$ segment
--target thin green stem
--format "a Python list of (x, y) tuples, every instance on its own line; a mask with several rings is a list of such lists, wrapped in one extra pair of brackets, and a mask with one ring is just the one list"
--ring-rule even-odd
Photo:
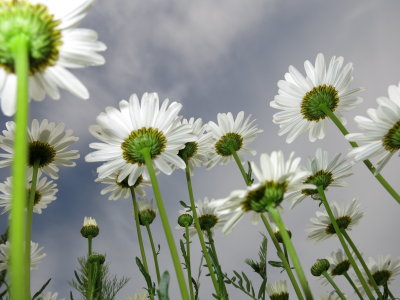
[(341, 299), (346, 300), (346, 299), (344, 295), (340, 289), (336, 284), (330, 275), (326, 272), (326, 271), (321, 274), (325, 277), (335, 290), (338, 295)]
[(384, 285), (384, 288), (385, 290), (388, 294), (392, 300), (397, 299), (392, 293), (389, 288), (388, 285), (387, 281)]
[(348, 234), (345, 229), (341, 229), (341, 232), (346, 240), (348, 244), (349, 244), (353, 251), (356, 255), (358, 260), (361, 264), (368, 278), (369, 282), (373, 287), (380, 300), (383, 296), (370, 271), (363, 258), (361, 254), (358, 250), (356, 246)]
[(195, 228), (199, 239), (203, 254), (203, 255), (205, 259), (216, 294), (219, 295), (219, 289), (215, 274), (211, 260), (204, 240), (204, 236), (202, 230), (201, 230), (199, 221), (195, 204), (191, 179), (190, 171), (188, 161), (185, 161), (186, 165), (185, 171), (187, 184), (191, 207), (191, 210), (193, 215)]
[(364, 300), (364, 299), (357, 287), (354, 283), (353, 281), (347, 272), (346, 272), (343, 274), (350, 284), (360, 299), (360, 300)]
[(29, 111), (28, 98), (28, 71), (29, 67), (28, 50), (28, 40), (22, 35), (17, 35), (13, 41), (12, 48), (15, 64), (15, 68), (17, 76), (17, 106), (15, 119), (16, 123), (14, 151), (14, 157), (12, 171), (13, 182), (12, 193), (12, 202), (10, 230), (10, 275), (11, 299), (30, 299), (29, 286), (26, 269), (30, 267), (26, 265), (27, 261), (24, 255), (26, 235), (25, 230), (26, 226), (25, 213), (25, 209), (27, 205), (26, 197), (27, 193), (25, 184), (26, 182), (26, 168), (28, 160), (27, 133), (28, 111)]
[(145, 269), (147, 273), (149, 273), (147, 261), (142, 236), (139, 219), (139, 211), (135, 193), (134, 188), (132, 185), (130, 188), (133, 206), (134, 217), (135, 221), (137, 235), (139, 243), (142, 261)]
[(162, 198), (152, 161), (149, 148), (144, 148), (141, 152), (145, 160), (146, 165), (152, 184), (154, 195), (156, 199), (157, 204), (165, 235), (170, 251), (171, 256), (174, 266), (181, 294), (183, 300), (188, 300), (189, 298), (187, 287), (185, 281), (183, 272), (180, 263), (179, 257), (167, 215)]
[(304, 293), (307, 300), (309, 299), (313, 299), (313, 297), (303, 270), (297, 255), (296, 251), (287, 231), (279, 212), (273, 207), (268, 207), (268, 211), (273, 219), (278, 228), (288, 252), (296, 272)]
[(186, 261), (186, 264), (188, 280), (190, 296), (190, 299), (193, 300), (195, 299), (194, 296), (193, 284), (192, 279), (191, 269), (190, 250), (190, 241), (189, 228), (187, 225), (185, 228), (186, 252), (187, 257)]
[(272, 228), (264, 214), (261, 214), (261, 217), (264, 224), (270, 236), (277, 251), (278, 257), (280, 258), (287, 273), (294, 289), (299, 300), (303, 300), (304, 298), (302, 294), (299, 286), (293, 273), (287, 258), (279, 244), (278, 240), (277, 240)]
[(92, 253), (92, 241), (93, 237), (92, 236), (88, 236), (87, 241), (88, 239), (88, 259)]
[(154, 263), (155, 265), (157, 280), (158, 284), (160, 281), (160, 273), (158, 261), (158, 255), (156, 251), (152, 235), (150, 225), (148, 224), (147, 223), (146, 227), (148, 235), (152, 250)]
[(250, 185), (249, 179), (245, 170), (244, 169), (240, 159), (236, 151), (232, 149), (231, 150), (232, 156), (233, 156), (236, 163), (239, 168), (242, 175), (245, 181), (246, 185)]
[(350, 262), (367, 295), (370, 300), (374, 299), (374, 297), (367, 283), (362, 275), (360, 270), (353, 257), (346, 243), (339, 227), (334, 216), (327, 200), (325, 194), (324, 190), (322, 186), (318, 186), (318, 191), (321, 197), (321, 201), (322, 201), (331, 221), (335, 231)]
[[(400, 203), (400, 196), (392, 187), (381, 174), (375, 174), (376, 169), (373, 165), (369, 160), (364, 160), (363, 162), (374, 176), (381, 184), (394, 199), (399, 203)], [(350, 133), (336, 116), (326, 105), (327, 104), (321, 104), (320, 108), (334, 123), (338, 128), (344, 136), (348, 134)], [(350, 145), (354, 148), (358, 147), (358, 144), (355, 142), (349, 141)]]

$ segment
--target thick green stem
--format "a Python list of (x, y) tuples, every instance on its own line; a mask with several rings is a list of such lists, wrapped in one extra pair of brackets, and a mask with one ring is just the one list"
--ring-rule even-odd
[[(375, 174), (376, 169), (373, 165), (369, 160), (363, 160), (364, 163), (370, 171), (381, 184), (394, 199), (400, 204), (400, 196), (385, 179), (381, 174)], [(325, 105), (327, 104), (321, 104), (320, 108), (334, 123), (338, 128), (344, 136), (350, 133), (348, 131), (345, 127), (332, 111)], [(349, 141), (350, 145), (354, 148), (358, 147), (358, 143)]]
[(145, 160), (146, 165), (152, 184), (154, 195), (156, 199), (157, 204), (165, 235), (170, 251), (171, 256), (174, 266), (181, 294), (183, 300), (188, 300), (189, 298), (187, 287), (185, 281), (184, 275), (181, 267), (179, 257), (173, 236), (164, 205), (155, 172), (150, 154), (150, 148), (144, 148), (141, 152)]
[(26, 235), (25, 230), (26, 226), (25, 213), (25, 209), (27, 205), (26, 197), (27, 193), (25, 184), (26, 182), (26, 168), (28, 160), (27, 133), (28, 113), (29, 109), (28, 100), (28, 72), (29, 68), (28, 51), (28, 41), (22, 34), (15, 37), (11, 46), (13, 53), (15, 64), (15, 69), (17, 76), (17, 106), (15, 118), (16, 122), (13, 165), (12, 170), (13, 183), (12, 192), (12, 202), (10, 230), (10, 279), (11, 295), (12, 299), (19, 299), (23, 300), (30, 299), (29, 284), (26, 271), (29, 266), (26, 266), (27, 261), (24, 257)]
[(341, 232), (346, 240), (348, 244), (349, 244), (353, 251), (356, 255), (358, 260), (361, 264), (368, 278), (369, 282), (373, 287), (379, 299), (382, 299), (382, 295), (383, 296), (376, 283), (361, 254), (358, 250), (356, 246), (346, 231), (347, 230), (341, 229)]
[(374, 299), (374, 297), (366, 281), (362, 275), (360, 270), (353, 257), (346, 243), (339, 227), (333, 214), (328, 202), (327, 201), (324, 190), (322, 186), (318, 186), (318, 191), (321, 197), (321, 200), (328, 214), (333, 226), (335, 231), (344, 250), (353, 268), (369, 299)]
[(147, 261), (143, 242), (142, 236), (139, 219), (139, 211), (135, 193), (134, 188), (132, 185), (130, 188), (132, 199), (133, 206), (133, 210), (136, 228), (137, 235), (139, 243), (142, 261), (145, 269), (147, 273), (149, 273)]
[(205, 259), (216, 294), (219, 295), (219, 289), (215, 274), (213, 267), (204, 239), (203, 233), (200, 227), (200, 225), (195, 204), (191, 179), (190, 171), (188, 161), (185, 161), (186, 165), (185, 171), (186, 175), (186, 179), (188, 188), (189, 198), (190, 198), (191, 210), (193, 215), (195, 228), (196, 228), (197, 235), (199, 239), (203, 254), (203, 255)]
[(343, 274), (350, 284), (360, 299), (360, 300), (364, 300), (364, 299), (357, 287), (354, 283), (350, 276), (349, 276), (347, 272), (346, 272)]
[(156, 251), (152, 235), (150, 227), (151, 226), (147, 224), (146, 227), (148, 235), (152, 250), (154, 263), (155, 265), (157, 280), (158, 284), (160, 281), (160, 273), (158, 261), (158, 255)]
[(195, 300), (194, 295), (193, 285), (192, 278), (191, 269), (190, 250), (190, 241), (189, 228), (187, 225), (185, 228), (186, 252), (187, 257), (186, 261), (186, 264), (188, 280), (189, 287), (190, 297), (191, 300)]
[(309, 285), (297, 255), (296, 251), (287, 231), (279, 212), (273, 207), (268, 207), (268, 211), (273, 219), (278, 228), (288, 252), (294, 267), (306, 298), (308, 300), (313, 298)]
[(325, 277), (335, 290), (338, 295), (341, 299), (346, 300), (346, 299), (344, 295), (340, 289), (336, 284), (330, 275), (326, 272), (326, 271), (321, 274)]
[(236, 151), (232, 149), (231, 148), (231, 152), (237, 165), (238, 166), (241, 173), (245, 181), (246, 185), (250, 185), (249, 179), (245, 170), (244, 169), (240, 159)]
[(261, 214), (261, 217), (266, 228), (270, 236), (277, 251), (278, 257), (280, 258), (287, 273), (294, 289), (299, 300), (303, 300), (304, 298), (302, 294), (299, 286), (290, 266), (286, 256), (282, 250), (278, 241), (273, 231), (273, 230), (264, 214)]

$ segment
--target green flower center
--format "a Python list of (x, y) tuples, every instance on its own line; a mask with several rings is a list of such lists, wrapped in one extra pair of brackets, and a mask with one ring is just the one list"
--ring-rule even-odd
[[(40, 201), (42, 197), (42, 196), (39, 191), (36, 190), (35, 193), (34, 201), (34, 205), (38, 204)], [(29, 188), (27, 191), (28, 202), (29, 200), (31, 190)]]
[(185, 144), (185, 148), (179, 150), (178, 155), (180, 157), (185, 161), (186, 161), (190, 159), (197, 153), (198, 149), (198, 144), (195, 142), (189, 142)]
[(218, 222), (218, 218), (216, 215), (210, 214), (205, 214), (198, 217), (198, 218), (201, 230), (206, 231), (212, 229)]
[(400, 148), (400, 121), (398, 121), (388, 132), (383, 138), (383, 145), (386, 150), (391, 152), (396, 151)]
[(219, 139), (219, 140), (215, 145), (215, 149), (216, 153), (222, 156), (230, 156), (232, 155), (232, 151), (236, 151), (236, 152), (240, 150), (243, 144), (243, 139), (239, 134), (231, 132), (226, 134)]
[[(352, 219), (348, 216), (344, 216), (336, 219), (337, 224), (340, 229), (347, 229), (347, 228), (351, 223)], [(336, 234), (336, 232), (332, 224), (332, 223), (327, 226), (326, 231), (327, 234)]]
[[(120, 182), (119, 183), (116, 179), (116, 184), (122, 188), (125, 189), (129, 189), (130, 187), (128, 183), (128, 180), (129, 176), (127, 177), (123, 180)], [(133, 186), (135, 188), (140, 185), (143, 181), (143, 177), (140, 175)]]
[(38, 141), (32, 141), (34, 142), (30, 142), (28, 146), (29, 150), (29, 156), (28, 163), (30, 167), (34, 166), (35, 161), (39, 161), (39, 168), (41, 168), (48, 165), (54, 161), (56, 154), (56, 150), (49, 144), (44, 142)]
[(287, 184), (286, 182), (280, 183), (276, 183), (272, 181), (268, 181), (263, 185), (254, 190), (248, 192), (245, 199), (242, 203), (242, 208), (243, 206), (244, 211), (254, 211), (260, 213), (266, 212), (271, 205), (274, 207), (278, 206), (282, 201), (284, 197), (285, 191), (286, 193)]
[(274, 294), (270, 295), (270, 299), (273, 300), (288, 300), (289, 298), (289, 293), (285, 292), (282, 292), (278, 294)]
[(124, 141), (121, 145), (123, 152), (123, 157), (127, 163), (142, 165), (146, 162), (142, 153), (145, 148), (149, 149), (150, 153), (151, 159), (154, 159), (165, 150), (167, 141), (163, 133), (154, 128), (142, 128), (137, 130), (132, 131), (128, 137)]
[(372, 275), (375, 281), (378, 286), (382, 286), (386, 284), (390, 278), (392, 274), (390, 271), (386, 270), (382, 270), (378, 271), (373, 274)]
[[(310, 176), (303, 182), (306, 184), (313, 184), (317, 186), (322, 186), (324, 190), (334, 181), (332, 173), (328, 172), (324, 170), (321, 170)], [(318, 194), (318, 190), (316, 189), (304, 189), (300, 192), (303, 194), (310, 196), (317, 194)]]
[(11, 1), (0, 1), (0, 64), (8, 73), (15, 73), (14, 59), (10, 48), (16, 36), (24, 36), (28, 42), (29, 71), (31, 76), (37, 72), (43, 72), (46, 67), (55, 65), (59, 57), (59, 49), (62, 44), (61, 35), (61, 31), (56, 27), (60, 24), (59, 20), (54, 20), (54, 16), (48, 12), (47, 6), (40, 4), (34, 4), (21, 0), (17, 2)]
[(334, 111), (338, 105), (339, 101), (338, 93), (334, 86), (327, 85), (319, 85), (321, 86), (314, 87), (311, 91), (307, 92), (303, 99), (301, 103), (301, 112), (304, 118), (310, 121), (318, 121), (326, 118), (326, 114), (321, 110), (320, 105), (324, 104), (332, 111)]
[(350, 266), (350, 262), (348, 260), (344, 260), (332, 268), (331, 273), (333, 276), (342, 275), (349, 270)]

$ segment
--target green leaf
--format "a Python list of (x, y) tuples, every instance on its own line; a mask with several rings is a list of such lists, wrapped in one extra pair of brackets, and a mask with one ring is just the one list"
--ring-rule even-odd
[(280, 268), (284, 268), (284, 266), (282, 262), (280, 261), (267, 261), (269, 262), (267, 263), (273, 267)]
[(145, 268), (140, 259), (141, 258), (135, 257), (136, 263), (140, 271), (144, 277), (147, 284), (147, 289), (149, 294), (154, 294), (154, 288), (152, 280), (150, 276), (147, 272)]
[(50, 282), (51, 280), (51, 278), (47, 280), (38, 292), (35, 293), (32, 299), (33, 300), (40, 296), (41, 294)]
[(160, 280), (159, 287), (157, 291), (157, 292), (159, 299), (160, 300), (169, 300), (168, 291), (169, 282), (170, 278), (168, 271), (165, 271), (162, 275)]
[(74, 300), (73, 295), (71, 290), (70, 293), (70, 300)]

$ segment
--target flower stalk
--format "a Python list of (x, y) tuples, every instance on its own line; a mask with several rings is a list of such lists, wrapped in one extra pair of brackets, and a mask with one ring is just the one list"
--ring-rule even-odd
[(354, 290), (357, 295), (360, 299), (360, 300), (364, 300), (364, 299), (360, 292), (349, 275), (348, 272), (346, 272), (343, 274)]
[(346, 300), (346, 298), (340, 289), (336, 284), (331, 276), (326, 272), (326, 271), (321, 274), (325, 277), (335, 290), (338, 295), (342, 300)]
[(153, 255), (153, 258), (155, 266), (156, 274), (157, 278), (157, 282), (160, 283), (160, 273), (158, 261), (158, 256), (157, 252), (155, 248), (154, 241), (152, 235), (151, 229), (149, 224), (145, 224), (148, 235), (152, 251)]
[(186, 257), (187, 255), (186, 264), (188, 280), (189, 287), (190, 297), (191, 300), (195, 300), (194, 295), (193, 285), (192, 280), (191, 269), (190, 250), (190, 240), (189, 227), (187, 226), (185, 226), (185, 232), (186, 252)]

